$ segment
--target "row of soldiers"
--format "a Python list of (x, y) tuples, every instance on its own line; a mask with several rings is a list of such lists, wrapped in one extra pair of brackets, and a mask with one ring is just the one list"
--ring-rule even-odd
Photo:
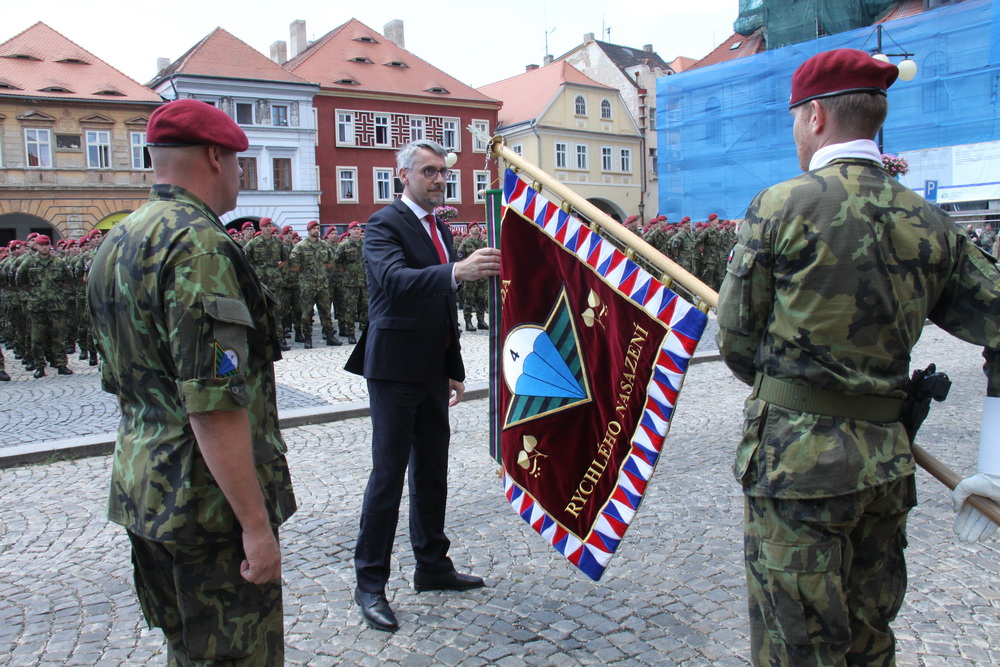
[[(98, 363), (95, 345), (86, 314), (85, 283), (91, 260), (103, 237), (99, 230), (93, 230), (88, 236), (77, 240), (61, 240), (53, 245), (48, 235), (32, 233), (23, 241), (16, 239), (0, 250), (0, 340), (35, 378), (44, 377), (47, 365), (55, 368), (58, 375), (72, 375), (73, 371), (68, 367), (68, 357), (79, 347), (81, 360), (89, 359), (91, 366)], [(0, 381), (9, 381), (11, 376), (6, 372), (4, 355), (0, 349)]]
[[(690, 217), (684, 216), (679, 223), (670, 223), (666, 216), (658, 216), (652, 219), (643, 230), (639, 230), (635, 216), (630, 217), (623, 224), (632, 231), (640, 235), (652, 246), (717, 292), (720, 288), (725, 276), (728, 256), (735, 244), (737, 225), (735, 221), (719, 219), (716, 214), (711, 214), (705, 222), (692, 223)], [(643, 264), (653, 275), (659, 275), (659, 270)]]
[[(338, 237), (333, 226), (322, 239), (320, 222), (314, 220), (307, 224), (307, 238), (301, 239), (288, 225), (279, 231), (269, 217), (258, 221), (259, 231), (248, 221), (235, 237), (265, 285), (276, 299), (276, 306), (286, 339), (294, 333), (294, 341), (303, 343), (306, 349), (312, 349), (313, 312), (318, 311), (323, 338), (328, 345), (337, 346), (344, 344), (337, 336), (346, 337), (348, 344), (356, 344), (356, 323), (364, 330), (368, 323), (368, 296), (363, 261), (363, 229), (358, 222), (351, 222), (346, 233)], [(332, 310), (336, 312), (338, 323), (335, 329)], [(283, 340), (281, 348), (287, 350), (291, 347)]]

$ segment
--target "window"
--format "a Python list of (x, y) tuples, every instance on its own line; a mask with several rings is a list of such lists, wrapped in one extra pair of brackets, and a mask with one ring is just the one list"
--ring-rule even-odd
[(273, 105), (271, 108), (273, 126), (282, 127), (288, 127), (288, 106), (284, 105)]
[(610, 101), (607, 99), (603, 99), (601, 102), (601, 118), (606, 120), (612, 118), (612, 107)]
[(449, 203), (461, 203), (460, 177), (460, 171), (452, 170), (446, 180), (446, 185), (445, 200)]
[(555, 142), (555, 168), (567, 168), (567, 144), (563, 142)]
[(631, 148), (620, 148), (620, 170), (623, 172), (631, 172)]
[(385, 115), (374, 115), (375, 144), (379, 146), (390, 146), (389, 116)]
[(110, 156), (110, 131), (86, 131), (87, 159), (89, 168), (106, 169), (111, 167)]
[(706, 102), (705, 108), (706, 124), (706, 142), (714, 144), (721, 144), (723, 141), (723, 132), (721, 116), (721, 104), (717, 98), (713, 97)]
[(145, 145), (146, 143), (146, 132), (130, 132), (131, 159), (132, 169), (137, 170), (151, 168), (151, 161), (148, 150)]
[(424, 140), (424, 131), (425, 119), (422, 117), (410, 117), (410, 141)]
[(236, 103), (236, 120), (238, 124), (247, 125), (253, 124), (253, 105), (250, 103)]
[(512, 151), (518, 155), (522, 155), (523, 149), (523, 148), (522, 144), (513, 144), (511, 147)]
[[(474, 129), (484, 135), (489, 136), (489, 125), (488, 121), (480, 120), (473, 120), (472, 123)], [(474, 141), (474, 146), (473, 148), (474, 152), (487, 152), (487, 143), (476, 137)]]
[(649, 130), (654, 131), (656, 130), (656, 107), (650, 107), (648, 113), (648, 126)]
[(257, 159), (254, 157), (238, 157), (238, 163), (242, 171), (240, 179), (240, 190), (258, 190), (257, 164)]
[(581, 95), (577, 95), (575, 99), (575, 115), (580, 116), (585, 116), (587, 113), (586, 102), (585, 98)]
[(576, 147), (576, 168), (584, 170), (589, 169), (588, 162), (588, 146), (578, 144)]
[(475, 203), (482, 203), (486, 201), (486, 196), (484, 191), (489, 188), (490, 178), (490, 173), (487, 171), (474, 171), (475, 191)]
[(611, 147), (603, 146), (601, 149), (601, 158), (602, 156), (601, 165), (602, 171), (611, 171), (613, 167), (612, 166), (613, 160)]
[(358, 202), (357, 183), (357, 168), (338, 168), (338, 202)]
[(455, 120), (444, 120), (442, 124), (442, 145), (449, 150), (458, 150), (458, 122)]
[(375, 192), (375, 202), (392, 202), (392, 185), (393, 173), (392, 169), (374, 168)]
[(292, 190), (292, 160), (289, 158), (273, 158), (272, 162), (273, 166), (273, 190)]
[(27, 165), (29, 167), (42, 167), (46, 168), (52, 166), (50, 131), (46, 129), (26, 129), (25, 134)]
[(337, 141), (338, 145), (355, 145), (354, 117), (353, 113), (347, 112), (337, 112)]

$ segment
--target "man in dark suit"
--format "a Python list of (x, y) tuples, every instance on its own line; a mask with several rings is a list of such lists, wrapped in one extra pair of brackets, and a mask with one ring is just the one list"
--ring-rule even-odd
[(404, 186), (403, 196), (368, 219), (364, 254), (369, 292), (369, 325), (347, 364), (347, 369), (367, 377), (372, 420), (372, 469), (364, 497), (355, 557), (357, 580), (355, 598), (369, 627), (394, 632), (399, 626), (385, 596), (404, 478), (409, 465), (410, 511), (410, 539), (416, 559), (415, 590), (464, 590), (484, 586), (482, 578), (457, 573), (448, 555), (449, 541), (444, 532), (450, 428), (447, 410), (463, 398), (465, 372), (460, 350), (455, 291), (462, 282), (499, 275), (500, 251), (484, 247), (458, 263), (449, 229), (433, 217), (434, 208), (444, 203), (447, 177), (446, 149), (432, 141), (416, 141), (403, 148), (397, 155), (398, 174)]

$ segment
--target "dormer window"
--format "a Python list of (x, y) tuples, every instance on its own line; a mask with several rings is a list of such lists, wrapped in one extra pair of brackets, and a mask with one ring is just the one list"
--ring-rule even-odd
[(370, 36), (364, 35), (364, 36), (357, 37), (355, 41), (366, 43), (371, 43), (373, 44), (378, 43), (377, 40)]
[(39, 90), (39, 92), (65, 93), (71, 93), (72, 91), (63, 87), (59, 86), (50, 86)]
[(4, 55), (3, 57), (11, 59), (27, 60), (34, 61), (40, 61), (40, 59), (36, 57), (26, 54), (20, 54), (17, 53), (13, 54)]
[(361, 85), (357, 81), (351, 78), (345, 78), (337, 79), (332, 83), (343, 85)]
[(110, 96), (125, 96), (125, 94), (117, 90), (111, 89), (104, 89), (106, 90), (101, 90), (94, 93), (95, 95)]
[(366, 57), (362, 56), (360, 56), (349, 59), (349, 62), (368, 64), (373, 64), (373, 61)]
[(21, 89), (6, 81), (0, 80), (0, 89), (13, 90), (21, 90)]
[(444, 88), (439, 86), (435, 86), (428, 89), (425, 91), (428, 92), (438, 94), (449, 94), (448, 90)]
[(401, 68), (406, 68), (409, 66), (404, 63), (405, 62), (399, 61), (392, 61), (385, 63), (387, 66)]
[(85, 61), (81, 59), (73, 57), (68, 57), (55, 61), (60, 63), (77, 64), (90, 64)]

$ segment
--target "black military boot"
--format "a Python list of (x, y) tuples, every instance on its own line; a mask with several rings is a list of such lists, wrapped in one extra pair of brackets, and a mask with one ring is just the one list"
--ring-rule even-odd
[(304, 343), (303, 347), (305, 348), (303, 349), (311, 349), (313, 348), (313, 344), (311, 336), (309, 337), (304, 337), (302, 342)]
[(81, 348), (79, 358), (79, 360), (86, 360), (88, 357), (88, 353), (86, 349), (85, 348)]
[(45, 376), (45, 371), (44, 366), (39, 366), (35, 371), (33, 375), (34, 378), (40, 378)]
[(73, 354), (76, 350), (76, 345), (74, 344), (67, 344), (65, 348), (65, 353), (68, 354)]
[(465, 330), (468, 332), (472, 332), (476, 331), (476, 327), (472, 325), (471, 317), (467, 317), (465, 320)]
[(91, 353), (90, 357), (88, 362), (90, 366), (97, 366), (98, 364), (98, 357), (96, 353)]
[(489, 330), (489, 325), (485, 321), (484, 316), (477, 316), (477, 328), (480, 330)]
[(71, 375), (75, 373), (67, 366), (59, 366), (57, 369), (57, 375)]
[(343, 345), (343, 342), (337, 338), (334, 334), (330, 333), (326, 338), (326, 342), (328, 346), (339, 346)]
[(10, 375), (5, 372), (7, 371), (1, 370), (0, 371), (0, 381), (7, 382), (11, 380), (11, 379)]
[(279, 337), (279, 350), (284, 352), (285, 351), (289, 351), (291, 348), (283, 337)]
[(302, 334), (301, 330), (296, 330), (294, 338), (294, 342), (298, 343), (302, 343), (306, 342), (306, 337)]
[(349, 344), (353, 345), (357, 344), (357, 340), (356, 336), (352, 333), (348, 335), (347, 340)]

